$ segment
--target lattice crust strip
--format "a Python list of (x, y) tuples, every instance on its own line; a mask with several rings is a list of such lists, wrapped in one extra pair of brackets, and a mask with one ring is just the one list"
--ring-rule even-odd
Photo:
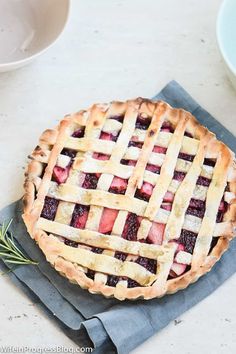
[[(25, 213), (23, 217), (30, 233), (36, 240), (48, 259), (56, 269), (92, 292), (101, 292), (107, 296), (113, 295), (119, 299), (140, 297), (150, 298), (183, 288), (209, 270), (228, 246), (228, 240), (235, 236), (236, 202), (236, 171), (233, 153), (211, 133), (205, 128), (199, 125), (195, 118), (183, 110), (173, 109), (164, 102), (154, 102), (142, 99), (124, 102), (114, 102), (108, 105), (94, 105), (87, 111), (81, 111), (64, 119), (56, 130), (48, 130), (42, 136), (38, 145), (32, 154), (26, 177)], [(71, 226), (74, 210), (77, 203), (89, 209), (84, 229)], [(136, 240), (125, 239), (123, 235), (129, 214), (135, 215), (139, 223)], [(45, 196), (58, 200), (54, 220), (49, 220), (41, 216), (45, 201)], [(110, 234), (105, 234), (98, 231), (107, 209), (117, 214)], [(112, 185), (114, 176), (128, 182), (123, 194), (115, 194), (109, 191)], [(195, 235), (196, 241), (190, 253), (189, 246), (180, 248), (183, 237), (183, 231)], [(97, 179), (97, 189), (87, 189), (82, 186), (87, 174), (95, 174)], [(51, 180), (55, 166), (63, 171), (68, 171), (68, 177), (61, 183)], [(142, 258), (158, 261), (154, 274), (136, 261)], [(196, 212), (189, 214), (189, 205), (197, 202), (204, 206), (205, 210), (202, 217)], [(163, 231), (162, 241), (158, 240), (158, 244), (147, 242), (155, 230), (160, 230), (160, 226)], [(149, 199), (138, 199), (136, 193), (145, 187), (153, 189)], [(176, 278), (167, 278), (181, 265), (188, 266), (190, 270)], [(119, 277), (116, 286), (107, 286), (108, 275)], [(226, 206), (222, 220), (216, 223), (216, 215)], [(129, 289), (127, 279), (131, 279), (140, 285)], [(126, 260), (116, 259), (116, 251), (126, 255)], [(76, 248), (64, 243), (64, 239), (79, 244)], [(217, 245), (211, 252), (212, 239), (218, 237)], [(94, 279), (88, 278), (88, 271), (94, 271)], [(68, 154), (64, 150), (73, 152), (73, 159)], [(93, 248), (100, 249), (99, 253), (93, 252)]]
[(184, 221), (186, 212), (191, 199), (193, 195), (197, 180), (200, 174), (205, 155), (207, 144), (210, 139), (210, 134), (206, 134), (206, 136), (200, 141), (199, 148), (188, 172), (180, 185), (177, 190), (170, 215), (167, 222), (164, 236), (166, 240), (169, 240), (179, 238), (180, 236)]
[[(108, 208), (120, 210), (121, 209), (136, 214), (143, 217), (148, 203), (144, 201), (140, 200), (135, 201), (126, 196), (121, 195), (118, 197), (114, 193), (114, 195), (107, 192), (97, 191), (98, 197), (93, 192), (91, 198), (91, 192), (78, 187), (72, 186), (68, 186), (68, 190), (66, 184), (58, 186), (52, 181), (50, 188), (48, 192), (48, 196), (57, 198), (56, 199), (69, 201), (71, 203), (66, 203), (66, 205), (70, 205), (72, 211), (74, 207), (73, 203), (79, 200), (81, 204), (86, 205), (90, 205), (91, 202), (95, 205)], [(202, 219), (191, 215), (186, 215), (183, 224), (183, 228), (193, 232), (198, 233), (201, 227)], [(214, 226), (213, 236), (219, 236), (224, 235), (229, 232), (229, 229), (227, 223), (219, 223)], [(155, 222), (162, 223), (166, 224), (170, 216), (170, 212), (160, 208), (154, 220)], [(67, 220), (71, 219), (72, 212), (68, 211)]]
[[(54, 222), (41, 218), (38, 220), (38, 227), (50, 233), (59, 234), (73, 241), (97, 247), (101, 247), (105, 249), (115, 250), (135, 255), (159, 260), (159, 266), (163, 262), (162, 257), (164, 256), (164, 261), (172, 261), (176, 247), (175, 243), (164, 246), (150, 245), (125, 240), (120, 237), (114, 236), (102, 235), (95, 231), (79, 230), (72, 227)], [(156, 279), (157, 275), (151, 275), (149, 271), (144, 272), (144, 268), (136, 263), (132, 263), (131, 265), (126, 265), (130, 271), (125, 274), (125, 270), (122, 267), (123, 262), (107, 256), (97, 254), (93, 254), (94, 258), (89, 257), (88, 251), (75, 248), (72, 253), (70, 252), (72, 248), (65, 245), (59, 241), (58, 246), (63, 252), (59, 255), (68, 260), (71, 260), (71, 257), (75, 257), (79, 250), (80, 253), (77, 255), (79, 260), (77, 263), (89, 268), (90, 269), (110, 274), (128, 276), (136, 281), (140, 281), (139, 275), (134, 271), (142, 269), (143, 272), (140, 277), (145, 276), (145, 274), (149, 275), (152, 282)], [(103, 270), (106, 265), (106, 261), (109, 261), (107, 270)], [(94, 262), (95, 257), (99, 261), (98, 263)], [(115, 273), (113, 268), (117, 268)], [(141, 281), (144, 282), (145, 278)], [(102, 266), (101, 263), (105, 263)]]

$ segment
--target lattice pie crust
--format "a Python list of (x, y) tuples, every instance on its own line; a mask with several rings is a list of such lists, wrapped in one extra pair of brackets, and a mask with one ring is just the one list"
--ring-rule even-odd
[(31, 155), (26, 175), (23, 218), (29, 233), (39, 246), (52, 266), (71, 281), (87, 289), (92, 293), (101, 293), (107, 297), (114, 296), (120, 300), (141, 298), (148, 299), (175, 292), (186, 287), (210, 270), (228, 247), (230, 241), (235, 235), (236, 205), (236, 170), (234, 156), (231, 150), (204, 127), (189, 113), (181, 109), (174, 109), (164, 102), (139, 98), (125, 102), (113, 102), (109, 104), (95, 104), (90, 109), (66, 116), (54, 130), (46, 130), (42, 135), (37, 146)]

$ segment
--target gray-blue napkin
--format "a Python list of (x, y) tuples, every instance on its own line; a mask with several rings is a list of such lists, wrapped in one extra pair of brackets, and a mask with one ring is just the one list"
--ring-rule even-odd
[[(63, 331), (80, 346), (88, 347), (95, 346), (94, 354), (104, 353), (113, 354), (113, 353), (126, 354), (164, 327), (171, 321), (196, 304), (210, 294), (236, 271), (236, 240), (232, 241), (230, 249), (223, 256), (210, 273), (202, 277), (198, 282), (175, 294), (166, 296), (160, 299), (131, 301), (120, 302), (115, 299), (106, 299), (99, 295), (92, 295), (75, 285), (70, 283), (56, 272), (46, 261), (40, 250), (30, 238), (21, 219), (22, 209), (22, 202), (18, 201), (4, 208), (0, 213), (0, 222), (14, 218), (11, 229), (17, 241), (24, 251), (33, 259), (39, 262), (39, 266), (21, 266), (13, 267), (9, 275), (15, 284), (20, 287), (36, 302), (44, 308), (50, 318), (56, 320)], [(163, 99), (174, 107), (181, 107), (193, 113), (201, 123), (207, 127), (236, 152), (236, 138), (206, 111), (196, 103), (186, 91), (176, 82), (172, 80), (154, 99)], [(3, 262), (0, 267), (4, 267)]]

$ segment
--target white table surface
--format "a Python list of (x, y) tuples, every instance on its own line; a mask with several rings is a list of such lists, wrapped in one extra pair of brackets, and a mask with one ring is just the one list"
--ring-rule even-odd
[[(31, 65), (17, 71), (0, 75), (0, 137), (1, 191), (0, 208), (22, 196), (23, 170), (26, 163), (26, 157), (35, 145), (41, 132), (48, 127), (53, 127), (64, 114), (86, 107), (94, 102), (105, 102), (114, 99), (125, 99), (139, 96), (150, 97), (157, 93), (170, 79), (175, 79), (187, 89), (202, 105), (235, 134), (236, 94), (226, 76), (215, 38), (215, 24), (217, 12), (221, 1), (189, 0), (178, 1), (174, 0), (99, 0), (72, 0), (71, 16), (67, 28), (55, 46)], [(236, 351), (236, 276), (233, 276), (213, 294), (186, 313), (182, 315), (178, 324), (174, 322), (133, 351), (133, 354), (157, 353), (166, 354), (189, 354), (202, 353), (231, 354)], [(23, 292), (16, 288), (6, 276), (0, 276), (0, 345), (43, 347), (61, 346), (68, 347), (75, 347), (73, 343), (64, 335), (54, 322), (50, 321), (42, 310), (25, 296)]]

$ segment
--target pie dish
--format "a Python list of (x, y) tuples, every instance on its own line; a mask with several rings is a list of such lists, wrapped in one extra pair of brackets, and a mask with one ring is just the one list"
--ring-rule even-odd
[(113, 296), (120, 300), (141, 298), (148, 299), (175, 292), (186, 287), (211, 269), (228, 247), (231, 239), (235, 236), (236, 214), (236, 167), (234, 153), (212, 133), (198, 122), (189, 112), (173, 108), (164, 102), (138, 98), (124, 102), (113, 102), (109, 104), (96, 104), (88, 109), (65, 117), (55, 129), (44, 132), (32, 154), (26, 171), (23, 219), (32, 238), (36, 241), (48, 260), (55, 269), (70, 280), (93, 293), (100, 293), (107, 297)]

